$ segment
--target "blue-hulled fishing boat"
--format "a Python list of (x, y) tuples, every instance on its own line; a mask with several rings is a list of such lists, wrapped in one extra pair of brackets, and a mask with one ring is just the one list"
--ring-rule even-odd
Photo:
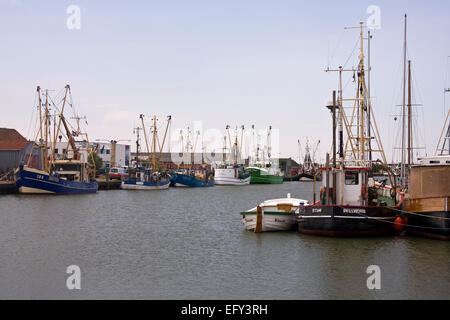
[(206, 171), (184, 170), (182, 171), (178, 171), (173, 174), (171, 178), (174, 186), (179, 187), (210, 187), (214, 186), (214, 175), (212, 172), (205, 170)]
[[(98, 189), (98, 183), (94, 179), (95, 166), (90, 164), (86, 161), (89, 156), (89, 143), (87, 140), (87, 134), (80, 131), (79, 120), (82, 118), (76, 117), (78, 124), (77, 130), (69, 129), (69, 125), (64, 115), (64, 110), (68, 96), (71, 96), (70, 91), (70, 87), (68, 84), (65, 88), (64, 96), (59, 114), (50, 115), (49, 108), (49, 101), (48, 92), (45, 93), (45, 104), (42, 103), (40, 87), (37, 86), (39, 122), (40, 126), (38, 134), (39, 139), (39, 143), (34, 144), (31, 151), (26, 164), (22, 164), (15, 172), (16, 184), (20, 193), (25, 194), (74, 194), (95, 193)], [(55, 154), (56, 138), (62, 138), (62, 133), (68, 138), (67, 147), (62, 158), (57, 160)], [(33, 168), (31, 165), (32, 156), (35, 149), (40, 149), (39, 159), (39, 167)], [(75, 141), (75, 137), (83, 137), (81, 141)], [(55, 110), (60, 109), (53, 104)], [(60, 130), (62, 124), (65, 130)], [(54, 122), (52, 126), (50, 124), (52, 120)], [(72, 107), (73, 103), (69, 102)]]
[(122, 182), (121, 188), (127, 190), (155, 190), (168, 189), (171, 181), (170, 176), (164, 173), (156, 172), (152, 172), (152, 170), (148, 168), (139, 168), (134, 170), (130, 170), (128, 178)]
[[(136, 146), (137, 153), (135, 167), (128, 170), (128, 178), (122, 181), (121, 188), (127, 190), (160, 190), (169, 188), (171, 181), (171, 177), (167, 172), (162, 170), (157, 153), (161, 154), (172, 116), (168, 116), (167, 124), (163, 140), (158, 152), (156, 149), (157, 141), (159, 142), (157, 126), (158, 119), (155, 115), (152, 119), (153, 124), (150, 129), (152, 133), (152, 138), (151, 149), (149, 146), (147, 132), (144, 120), (144, 115), (141, 114), (140, 117), (142, 125), (142, 128), (138, 127), (134, 130), (137, 135)], [(140, 130), (143, 130), (147, 151), (147, 157), (142, 162), (145, 162), (143, 166), (139, 157), (140, 143), (139, 134)], [(152, 156), (151, 167), (149, 167), (150, 163), (150, 148)]]

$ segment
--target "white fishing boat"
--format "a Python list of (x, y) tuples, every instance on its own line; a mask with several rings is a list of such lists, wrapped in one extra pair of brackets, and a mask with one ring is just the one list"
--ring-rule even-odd
[(237, 166), (236, 167), (232, 166), (228, 166), (224, 168), (219, 168), (215, 169), (214, 182), (217, 185), (246, 185), (250, 184), (251, 177), (250, 173), (246, 172), (243, 167)]
[(226, 158), (227, 140), (225, 135), (224, 140), (224, 144), (223, 153), (224, 157), (221, 165), (214, 169), (214, 185), (226, 185), (230, 186), (243, 185), (250, 185), (251, 176), (250, 172), (244, 168), (243, 164), (242, 153), (242, 146), (244, 126), (241, 127), (241, 134), (240, 145), (238, 142), (238, 135), (236, 127), (235, 137), (233, 145), (229, 130), (230, 126), (227, 124), (226, 128), (229, 144), (229, 152), (228, 156), (229, 158), (228, 162)]
[(279, 231), (284, 231), (295, 230), (297, 227), (297, 215), (301, 206), (304, 206), (310, 204), (307, 200), (295, 198), (291, 198), (289, 193), (286, 198), (267, 200), (263, 202), (258, 206), (240, 213), (242, 217), (242, 222), (247, 230), (256, 232)]

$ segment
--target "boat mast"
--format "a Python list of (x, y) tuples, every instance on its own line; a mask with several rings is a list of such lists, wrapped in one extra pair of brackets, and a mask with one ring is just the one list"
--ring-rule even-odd
[(52, 162), (53, 162), (55, 155), (55, 151), (57, 139), (57, 136), (60, 131), (60, 127), (62, 120), (63, 117), (62, 116), (64, 111), (67, 95), (69, 89), (69, 85), (66, 85), (65, 90), (66, 88), (65, 92), (62, 107), (59, 117), (59, 119), (57, 129), (57, 131), (55, 127), (54, 134), (54, 136), (52, 152), (52, 156), (51, 158)]
[(42, 110), (40, 86), (37, 86), (38, 104), (39, 112), (39, 116), (40, 130), (39, 128), (40, 134), (39, 145), (41, 153), (41, 166), (42, 170), (45, 170), (45, 166), (44, 149), (43, 130), (43, 125), (42, 120), (43, 122), (42, 115)]
[(154, 116), (153, 119), (153, 157), (152, 166), (153, 164), (152, 170), (154, 171), (156, 168), (156, 137), (157, 133), (156, 122), (156, 116)]
[(269, 128), (267, 138), (267, 153), (269, 165), (271, 165), (271, 132), (272, 126), (269, 126)]
[(403, 88), (402, 111), (402, 129), (401, 152), (401, 181), (403, 186), (405, 187), (406, 179), (406, 175), (405, 164), (406, 160), (405, 157), (406, 123), (406, 58), (407, 52), (406, 54), (407, 48), (407, 16), (405, 13), (404, 28), (404, 36), (403, 59)]
[[(450, 121), (449, 123), (450, 117), (450, 108), (447, 113), (446, 119), (444, 123), (436, 149), (435, 154), (438, 155), (443, 155), (446, 150), (450, 156)], [(446, 88), (445, 90), (444, 88), (444, 108), (445, 106), (445, 95), (446, 93), (450, 93), (450, 88)], [(444, 132), (446, 127), (447, 127), (446, 135), (443, 137)], [(442, 142), (442, 147), (440, 150), (439, 147), (441, 144)], [(448, 146), (447, 149), (445, 149), (446, 145)]]
[[(408, 171), (412, 163), (412, 123), (411, 92), (411, 62), (412, 61), (408, 60), (408, 103), (407, 107), (408, 111), (408, 159)], [(406, 184), (409, 184), (409, 173), (408, 176), (408, 183)]]
[(144, 120), (144, 115), (142, 114), (140, 114), (140, 117), (143, 130), (146, 146), (147, 154), (147, 160), (148, 160), (150, 156), (149, 157), (150, 151), (148, 141), (145, 125)]
[[(368, 71), (367, 69), (368, 77), (368, 96), (370, 100), (371, 98), (371, 79), (370, 75), (371, 71), (371, 47), (370, 47), (372, 35), (371, 34), (369, 29), (368, 32)], [(367, 110), (367, 123), (368, 137), (371, 137), (371, 118), (370, 120), (371, 114), (370, 110), (371, 109)], [(372, 162), (372, 155), (371, 140), (370, 138), (368, 142), (369, 148), (369, 160), (371, 164)]]
[(139, 133), (141, 129), (138, 125), (134, 130), (134, 132), (136, 135), (136, 168), (139, 168), (139, 149), (140, 145), (139, 140), (140, 140)]
[[(162, 145), (160, 146), (159, 159), (161, 159), (163, 148), (165, 144), (166, 136), (167, 138), (167, 133), (168, 133), (171, 122), (171, 115), (169, 115), (167, 121), (167, 123), (163, 139)], [(169, 145), (169, 154), (170, 152), (170, 143)]]
[(48, 90), (46, 90), (45, 110), (45, 131), (44, 150), (44, 159), (45, 159), (43, 171), (48, 171), (49, 167), (48, 160), (48, 146), (49, 144), (48, 139), (50, 135), (51, 137), (50, 130), (50, 120), (48, 106)]

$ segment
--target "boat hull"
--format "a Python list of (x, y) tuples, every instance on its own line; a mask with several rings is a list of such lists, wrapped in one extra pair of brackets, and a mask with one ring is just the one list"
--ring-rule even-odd
[(249, 175), (249, 177), (242, 179), (235, 178), (221, 177), (215, 177), (214, 182), (215, 185), (226, 185), (230, 186), (241, 185), (249, 185), (250, 183), (251, 178)]
[[(262, 219), (262, 232), (281, 231), (285, 231), (296, 230), (297, 226), (297, 217), (294, 213), (274, 212), (264, 212)], [(241, 212), (242, 217), (242, 221), (244, 225), (246, 230), (253, 231), (255, 230), (257, 223), (257, 216), (256, 212)]]
[(153, 182), (139, 182), (127, 180), (128, 181), (123, 181), (121, 185), (121, 189), (128, 190), (161, 190), (168, 189), (170, 184), (170, 179), (165, 180)]
[(415, 199), (407, 199), (404, 204), (403, 210), (411, 212), (406, 214), (408, 221), (406, 231), (409, 234), (436, 239), (446, 240), (450, 240), (450, 211), (448, 210), (450, 207), (450, 197), (443, 197), (441, 198)]
[(177, 187), (209, 187), (214, 186), (214, 179), (210, 179), (209, 181), (201, 180), (189, 175), (175, 173), (172, 177), (172, 183)]
[(387, 207), (351, 206), (339, 206), (337, 205), (323, 206), (312, 205), (301, 208), (298, 220), (298, 229), (300, 233), (324, 236), (340, 237), (363, 236), (370, 236), (392, 234), (396, 232), (394, 225), (394, 221), (397, 215), (393, 208)]
[(279, 175), (266, 174), (262, 174), (258, 171), (252, 171), (251, 174), (250, 184), (282, 184), (283, 182), (283, 176)]
[(16, 170), (16, 184), (20, 194), (75, 194), (96, 193), (98, 189), (98, 185), (97, 181), (85, 182), (81, 182), (71, 181), (59, 178), (55, 175), (51, 175), (45, 171), (29, 168), (20, 168)]

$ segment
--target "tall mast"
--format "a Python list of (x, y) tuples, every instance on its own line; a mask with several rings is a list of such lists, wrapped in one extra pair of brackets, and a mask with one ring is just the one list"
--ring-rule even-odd
[(408, 64), (408, 103), (407, 107), (408, 111), (408, 127), (407, 125), (408, 131), (408, 170), (412, 163), (412, 122), (411, 93), (411, 62), (409, 59)]
[(359, 96), (363, 92), (364, 72), (364, 62), (363, 39), (363, 22), (360, 22), (360, 43), (361, 41), (360, 50), (360, 55), (359, 57), (360, 61), (359, 65), (358, 90), (359, 105), (360, 125), (359, 132), (360, 130), (359, 145), (359, 159), (363, 162), (365, 159), (365, 125), (364, 120), (365, 116), (364, 112), (365, 108), (364, 98)]
[(157, 132), (156, 123), (156, 116), (154, 116), (153, 121), (153, 168), (151, 169), (155, 170), (156, 168), (156, 136)]
[(40, 86), (37, 87), (38, 100), (39, 116), (40, 122), (39, 120), (40, 126), (40, 135), (39, 144), (41, 156), (41, 166), (42, 170), (45, 170), (44, 148), (43, 131), (42, 107), (41, 102), (41, 97)]
[[(370, 48), (372, 34), (371, 36), (370, 30), (368, 30), (368, 71), (367, 69), (368, 77), (368, 91), (367, 89), (369, 99), (371, 99), (371, 79), (370, 75), (371, 71), (371, 59), (370, 61), (371, 53), (371, 46)], [(370, 117), (371, 117), (370, 107), (367, 111), (367, 123), (368, 137), (371, 137), (371, 121)], [(369, 160), (371, 164), (372, 160), (371, 139), (369, 138), (368, 142), (369, 150)]]
[(149, 159), (149, 155), (150, 151), (148, 141), (145, 125), (144, 120), (144, 115), (142, 114), (141, 113), (140, 117), (143, 130), (146, 146), (147, 154), (147, 159)]
[[(442, 129), (436, 149), (435, 154), (438, 155), (443, 155), (447, 150), (447, 154), (449, 154), (450, 156), (450, 121), (449, 123), (450, 117), (450, 109), (449, 109)], [(444, 107), (446, 107), (445, 104), (445, 95), (446, 93), (450, 93), (450, 88), (446, 88), (445, 90), (444, 88)], [(443, 136), (446, 128), (447, 126), (447, 130), (445, 136)], [(441, 144), (442, 142), (442, 146), (440, 150), (439, 147)], [(446, 149), (445, 150), (446, 144), (448, 149)]]
[(49, 143), (48, 140), (49, 136), (52, 136), (49, 134), (50, 126), (49, 120), (48, 101), (48, 90), (46, 90), (45, 109), (45, 131), (44, 150), (44, 160), (45, 158), (44, 166), (43, 170), (46, 171), (48, 170), (48, 147)]
[(134, 130), (136, 134), (136, 168), (140, 167), (139, 166), (139, 149), (140, 145), (139, 140), (139, 133), (141, 129), (138, 125)]
[(54, 160), (54, 156), (56, 145), (58, 133), (60, 132), (60, 127), (63, 117), (64, 110), (68, 92), (70, 87), (69, 85), (66, 85), (65, 89), (66, 89), (65, 91), (62, 108), (60, 113), (59, 118), (57, 129), (54, 130), (54, 136), (52, 152), (52, 161)]
[(403, 185), (405, 182), (405, 155), (406, 125), (406, 58), (407, 52), (406, 54), (407, 48), (407, 16), (405, 13), (404, 30), (404, 37), (403, 60), (403, 88), (402, 111), (402, 129), (401, 152), (401, 179)]

